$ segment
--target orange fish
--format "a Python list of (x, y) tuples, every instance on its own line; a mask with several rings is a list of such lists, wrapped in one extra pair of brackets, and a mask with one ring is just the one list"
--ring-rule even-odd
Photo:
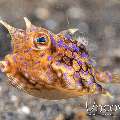
[(5, 56), (4, 60), (0, 62), (0, 67), (1, 71), (5, 73), (9, 80), (9, 83), (15, 87), (24, 91), (31, 95), (42, 98), (49, 99), (63, 99), (81, 96), (83, 95), (101, 93), (107, 93), (105, 89), (96, 81), (98, 80), (104, 82), (107, 80), (110, 80), (110, 75), (104, 72), (100, 72), (96, 70), (92, 63), (88, 52), (84, 43), (81, 42), (82, 39), (85, 39), (84, 35), (81, 33), (78, 41), (73, 37), (74, 33), (78, 31), (78, 29), (70, 29), (63, 31), (58, 34), (55, 34), (50, 31), (45, 29), (41, 27), (37, 27), (31, 24), (31, 23), (25, 16), (24, 18), (26, 25), (26, 30), (17, 29), (11, 26), (5, 22), (1, 20), (0, 23), (4, 25), (8, 30), (11, 36), (12, 53)]

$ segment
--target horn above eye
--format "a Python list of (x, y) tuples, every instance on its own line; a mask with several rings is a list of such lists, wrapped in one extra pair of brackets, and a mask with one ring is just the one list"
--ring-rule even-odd
[(0, 20), (0, 23), (8, 30), (10, 34), (14, 34), (14, 33), (16, 30), (16, 28), (15, 28), (7, 23), (8, 22), (4, 22), (3, 20)]
[(26, 25), (26, 29), (30, 29), (32, 25), (30, 21), (27, 17), (24, 17), (25, 23)]

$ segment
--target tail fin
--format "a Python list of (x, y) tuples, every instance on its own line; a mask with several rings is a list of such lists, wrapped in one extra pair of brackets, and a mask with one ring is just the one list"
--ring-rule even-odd
[(120, 83), (120, 74), (112, 74), (112, 83)]
[(115, 73), (117, 74), (113, 73), (111, 73), (107, 71), (101, 72), (102, 71), (97, 71), (96, 73), (96, 77), (97, 81), (99, 81), (103, 83), (118, 83), (119, 85), (120, 81), (120, 74)]

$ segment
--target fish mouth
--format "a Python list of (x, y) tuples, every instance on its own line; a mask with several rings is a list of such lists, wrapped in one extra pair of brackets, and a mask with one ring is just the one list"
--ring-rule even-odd
[(3, 72), (8, 72), (9, 71), (8, 66), (9, 62), (8, 64), (8, 61), (0, 61), (0, 70)]

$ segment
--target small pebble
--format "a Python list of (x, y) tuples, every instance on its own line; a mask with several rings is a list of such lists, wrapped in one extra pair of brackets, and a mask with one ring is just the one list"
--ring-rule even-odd
[(15, 102), (16, 100), (17, 102), (17, 96), (13, 95), (11, 97), (11, 101)]
[(29, 107), (25, 106), (22, 106), (22, 107), (18, 109), (18, 112), (22, 114), (30, 114), (30, 112), (31, 112)]

